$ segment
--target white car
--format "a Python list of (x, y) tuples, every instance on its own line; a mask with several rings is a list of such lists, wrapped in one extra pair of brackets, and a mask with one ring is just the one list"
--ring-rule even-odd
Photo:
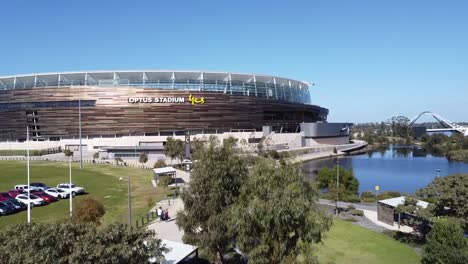
[(45, 204), (45, 201), (41, 198), (37, 196), (32, 194), (30, 195), (30, 199), (28, 202), (28, 198), (27, 194), (20, 194), (15, 197), (15, 199), (27, 205), (30, 200), (31, 205), (31, 207), (43, 205)]
[(77, 195), (78, 194), (84, 194), (85, 192), (84, 188), (76, 186), (77, 185), (66, 183), (60, 183), (62, 184), (58, 184), (57, 187), (59, 189), (61, 189), (65, 191), (73, 196)]
[(40, 189), (36, 187), (32, 186), (25, 185), (21, 184), (23, 185), (15, 185), (14, 189), (19, 190), (26, 192), (28, 191), (28, 187), (32, 193), (33, 190), (34, 191), (40, 191)]
[(70, 194), (66, 191), (62, 189), (56, 188), (50, 188), (46, 190), (45, 193), (52, 196), (56, 198), (59, 198), (63, 199), (68, 197), (69, 195)]

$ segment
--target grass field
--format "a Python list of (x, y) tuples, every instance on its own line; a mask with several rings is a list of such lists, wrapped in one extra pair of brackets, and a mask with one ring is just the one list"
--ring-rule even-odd
[(329, 233), (327, 233), (323, 243), (318, 246), (318, 255), (320, 263), (361, 263), (384, 264), (403, 263), (407, 264), (416, 263), (420, 263), (421, 258), (409, 247), (384, 235), (341, 220), (334, 220), (334, 224)]
[[(103, 221), (104, 224), (116, 221), (127, 222), (127, 176), (131, 175), (132, 211), (133, 219), (146, 213), (149, 209), (148, 200), (159, 201), (168, 192), (160, 188), (153, 188), (151, 184), (152, 172), (134, 168), (107, 165), (85, 164), (82, 170), (79, 169), (79, 163), (72, 164), (72, 180), (76, 185), (84, 187), (89, 194), (99, 200), (104, 204), (106, 211)], [(67, 163), (32, 161), (30, 174), (31, 182), (42, 182), (50, 186), (54, 187), (59, 183), (68, 181), (69, 168)], [(25, 161), (0, 161), (0, 192), (12, 189), (14, 185), (27, 183), (27, 170)], [(41, 222), (45, 222), (57, 219), (65, 218), (69, 216), (69, 200), (61, 200), (46, 206), (38, 207), (32, 209), (32, 221)], [(0, 217), (0, 229), (10, 224), (24, 222), (27, 220), (27, 213), (24, 211), (19, 213), (7, 216)], [(75, 204), (85, 196), (76, 196), (73, 200)], [(121, 176), (125, 181), (118, 181)]]

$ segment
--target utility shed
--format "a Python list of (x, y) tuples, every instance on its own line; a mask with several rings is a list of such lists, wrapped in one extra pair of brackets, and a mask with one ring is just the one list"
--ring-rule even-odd
[[(398, 215), (395, 214), (395, 208), (399, 205), (403, 205), (405, 201), (405, 196), (399, 196), (401, 197), (397, 197), (383, 200), (379, 200), (377, 206), (377, 219), (382, 222), (393, 226), (395, 221), (399, 223)], [(419, 206), (423, 208), (427, 208), (429, 204), (429, 203), (419, 200), (417, 202), (417, 206)]]
[(161, 176), (169, 176), (173, 178), (175, 182), (176, 178), (176, 169), (175, 169), (172, 167), (161, 167), (163, 168), (159, 168), (153, 169), (154, 175), (155, 180), (158, 185)]

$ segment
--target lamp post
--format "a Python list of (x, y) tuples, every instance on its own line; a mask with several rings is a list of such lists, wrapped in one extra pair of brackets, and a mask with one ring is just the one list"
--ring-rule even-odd
[(337, 158), (336, 162), (337, 166), (337, 170), (336, 187), (336, 198), (335, 203), (336, 215), (338, 216), (339, 213), (338, 208), (339, 191), (339, 162)]
[(69, 158), (69, 191), (70, 189), (69, 198), (69, 208), (70, 218), (72, 218), (73, 214), (73, 204), (72, 199), (73, 197), (71, 189), (72, 183), (72, 174), (71, 170), (72, 160), (72, 155), (70, 155)]
[(27, 175), (28, 193), (28, 198), (27, 213), (27, 217), (28, 225), (31, 221), (31, 210), (30, 191), (30, 162), (29, 147), (30, 149), (29, 142), (29, 127), (27, 127)]
[(437, 174), (437, 178), (441, 177), (440, 176), (440, 173), (441, 169), (437, 168), (439, 169), (436, 169)]

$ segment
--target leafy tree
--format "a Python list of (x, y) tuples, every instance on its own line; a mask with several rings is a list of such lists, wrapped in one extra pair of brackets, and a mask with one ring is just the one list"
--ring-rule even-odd
[(468, 191), (468, 174), (458, 174), (454, 175), (450, 175), (445, 177), (438, 177), (436, 178), (424, 188), (420, 189), (416, 192), (417, 196), (427, 200), (434, 204), (433, 212), (435, 216), (448, 216), (457, 218), (465, 222), (467, 226), (468, 212), (468, 203), (466, 202)]
[(99, 157), (99, 152), (95, 152), (93, 155), (93, 159), (98, 159)]
[(143, 164), (147, 162), (148, 161), (148, 157), (147, 153), (140, 153), (139, 158), (139, 162)]
[(223, 144), (227, 144), (229, 148), (230, 147), (233, 148), (234, 146), (235, 148), (235, 146), (238, 141), (238, 139), (232, 136), (229, 136), (229, 137), (223, 140)]
[(441, 219), (436, 221), (433, 228), (427, 237), (427, 242), (424, 248), (424, 255), (422, 261), (423, 264), (441, 263), (460, 264), (464, 264), (468, 263), (468, 239), (464, 238), (463, 231), (458, 221), (453, 219)]
[(159, 239), (155, 238), (155, 233), (149, 230), (130, 227), (124, 224), (118, 223), (111, 224), (105, 227), (98, 228), (94, 223), (79, 223), (67, 221), (58, 222), (22, 224), (9, 226), (0, 233), (0, 263), (10, 264), (19, 263), (29, 264), (36, 263), (138, 263), (146, 263), (151, 257), (158, 261), (162, 260), (162, 253), (166, 250)]
[(74, 152), (69, 149), (64, 149), (63, 152), (66, 157), (70, 157), (73, 156)]
[(99, 201), (91, 197), (85, 197), (78, 201), (73, 217), (75, 221), (83, 223), (94, 223), (99, 225), (102, 217), (105, 213), (105, 209), (103, 204)]
[(210, 141), (209, 145), (198, 152), (198, 162), (193, 164), (192, 178), (187, 189), (182, 192), (181, 197), (184, 203), (184, 210), (177, 214), (177, 225), (184, 230), (183, 241), (197, 246), (208, 253), (209, 257), (224, 262), (224, 255), (232, 246), (232, 242), (234, 238), (231, 226), (228, 221), (231, 217), (230, 211), (232, 207), (237, 201), (240, 193), (240, 189), (247, 176), (248, 170), (245, 162), (243, 158), (235, 153), (232, 148), (228, 145), (219, 146), (216, 141)]
[(178, 139), (176, 140), (172, 137), (168, 137), (166, 143), (164, 147), (164, 154), (172, 159), (171, 160), (171, 161), (177, 158), (181, 161), (184, 157), (185, 153), (185, 148), (184, 143), (182, 140)]
[[(318, 198), (318, 191), (310, 181), (306, 179), (300, 169), (290, 164), (280, 166), (274, 161), (270, 159), (260, 159), (254, 167), (241, 191), (239, 202), (234, 208), (232, 216), (235, 228), (237, 244), (240, 250), (246, 254), (250, 263), (283, 263), (295, 260), (300, 254), (302, 263), (314, 263), (316, 259), (307, 245), (321, 241), (322, 235), (331, 225), (331, 218), (326, 216), (317, 206), (315, 202)], [(300, 250), (307, 247), (306, 253)]]
[(195, 158), (197, 155), (198, 151), (202, 149), (204, 146), (204, 145), (203, 141), (195, 137), (194, 138), (191, 142), (191, 152), (193, 157)]
[(395, 208), (395, 213), (404, 213), (412, 216), (403, 219), (403, 223), (406, 225), (411, 226), (422, 235), (423, 238), (430, 230), (429, 224), (431, 219), (433, 215), (431, 211), (431, 207), (425, 208), (417, 205), (418, 200), (413, 197), (406, 196), (403, 204), (399, 205)]
[(156, 168), (160, 168), (165, 167), (167, 166), (164, 160), (160, 159), (159, 159), (154, 163), (153, 167)]
[(339, 166), (339, 191), (336, 187), (337, 175), (337, 167), (335, 166), (334, 168), (330, 168), (326, 167), (320, 169), (316, 178), (317, 185), (319, 189), (327, 191), (327, 198), (330, 199), (335, 200), (337, 196), (337, 190), (339, 200), (343, 199), (344, 197), (348, 197), (357, 195), (359, 186), (359, 181), (354, 175), (352, 170), (347, 169), (342, 166)]

